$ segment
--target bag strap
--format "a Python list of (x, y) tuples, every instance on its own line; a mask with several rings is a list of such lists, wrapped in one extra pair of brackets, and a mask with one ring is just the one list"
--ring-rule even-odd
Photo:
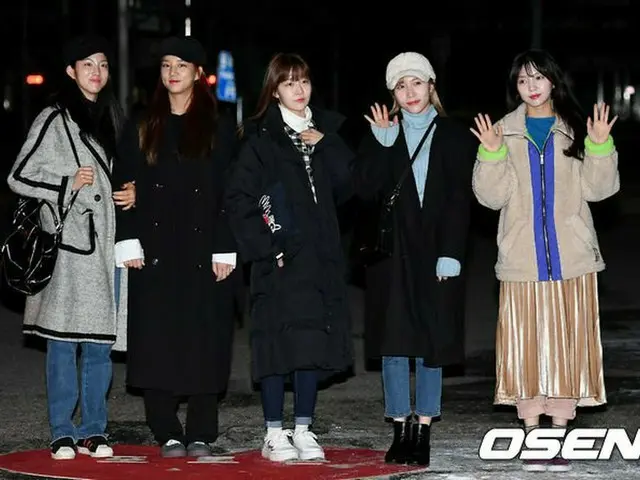
[(403, 172), (399, 180), (389, 196), (387, 201), (385, 203), (389, 208), (393, 206), (400, 192), (401, 187), (410, 171), (424, 143), (435, 125), (435, 119), (433, 119), (429, 126), (423, 135), (410, 160), (410, 162), (406, 169)]
[[(63, 110), (61, 113), (65, 130), (77, 165), (79, 169), (81, 166), (78, 153), (74, 142), (72, 138), (66, 117), (66, 112)], [(79, 193), (79, 190), (74, 193), (66, 210), (60, 209), (60, 230), (63, 224), (75, 201)]]

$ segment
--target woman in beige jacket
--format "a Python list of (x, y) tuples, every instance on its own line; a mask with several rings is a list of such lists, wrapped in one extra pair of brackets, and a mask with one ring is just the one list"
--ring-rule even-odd
[[(609, 106), (595, 104), (592, 116), (585, 121), (557, 63), (545, 51), (528, 51), (517, 56), (511, 68), (509, 83), (514, 109), (494, 126), (487, 115), (478, 115), (473, 132), (481, 142), (473, 176), (473, 189), (481, 205), (500, 211), (498, 230), (498, 257), (495, 269), (500, 283), (500, 302), (496, 344), (496, 404), (515, 405), (527, 432), (539, 425), (540, 414), (551, 416), (553, 426), (566, 429), (567, 422), (575, 417), (576, 406), (594, 406), (606, 403), (602, 361), (597, 290), (597, 272), (605, 268), (587, 202), (601, 201), (619, 191), (617, 155), (610, 132), (616, 118), (609, 121)], [(549, 461), (524, 461), (524, 470), (567, 471), (570, 464), (559, 456)]]

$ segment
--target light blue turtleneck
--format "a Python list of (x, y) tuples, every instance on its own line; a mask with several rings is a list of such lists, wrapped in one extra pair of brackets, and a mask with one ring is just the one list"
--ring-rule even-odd
[[(437, 110), (431, 105), (424, 113), (414, 114), (402, 109), (402, 125), (409, 154), (412, 156), (428, 126), (434, 121), (437, 115)], [(434, 127), (425, 141), (412, 166), (413, 174), (421, 207), (423, 203), (432, 141), (436, 126)], [(372, 124), (372, 132), (379, 143), (386, 147), (390, 147), (395, 143), (400, 129), (399, 125), (393, 125), (387, 128), (378, 127)], [(459, 260), (447, 257), (440, 257), (437, 262), (436, 275), (448, 277), (459, 276), (461, 267)]]

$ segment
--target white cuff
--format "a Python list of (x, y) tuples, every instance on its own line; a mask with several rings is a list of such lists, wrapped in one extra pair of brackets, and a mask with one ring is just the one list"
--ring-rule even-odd
[(139, 240), (137, 239), (129, 239), (115, 243), (115, 258), (116, 266), (120, 268), (124, 268), (124, 262), (132, 260), (140, 259), (144, 260), (144, 251)]
[(231, 265), (235, 267), (236, 265), (236, 253), (218, 253), (212, 255), (212, 263), (222, 263)]

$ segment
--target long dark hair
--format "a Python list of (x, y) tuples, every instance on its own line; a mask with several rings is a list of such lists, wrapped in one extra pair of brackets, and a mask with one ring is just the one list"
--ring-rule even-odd
[(94, 102), (86, 98), (74, 80), (64, 73), (60, 88), (52, 97), (52, 104), (64, 110), (79, 127), (79, 130), (99, 143), (111, 159), (116, 153), (116, 147), (124, 122), (124, 112), (113, 91), (112, 84), (110, 79), (98, 94)]
[[(211, 92), (205, 75), (201, 72), (200, 76), (194, 83), (192, 94), (187, 110), (184, 115), (184, 124), (178, 140), (178, 151), (184, 158), (195, 159), (207, 157), (211, 152), (214, 146), (218, 123), (218, 102)], [(161, 79), (159, 80), (149, 107), (148, 114), (140, 126), (140, 148), (150, 165), (157, 164), (157, 156), (164, 137), (167, 119), (171, 113), (169, 94)]]
[(586, 134), (585, 116), (567, 81), (566, 75), (552, 56), (544, 50), (531, 49), (521, 53), (515, 57), (510, 70), (508, 84), (508, 102), (511, 109), (516, 108), (522, 101), (517, 89), (518, 76), (523, 66), (529, 75), (533, 75), (533, 68), (548, 79), (554, 87), (551, 92), (552, 105), (555, 112), (570, 128), (573, 139), (572, 144), (563, 153), (568, 156), (580, 159), (584, 158), (584, 138)]
[[(300, 55), (293, 53), (276, 53), (271, 59), (266, 69), (255, 113), (246, 120), (251, 121), (261, 119), (272, 104), (276, 104), (278, 101), (274, 96), (279, 84), (290, 79), (294, 81), (301, 79), (310, 79), (310, 69), (307, 63)], [(243, 130), (241, 125), (240, 134), (242, 134)]]

